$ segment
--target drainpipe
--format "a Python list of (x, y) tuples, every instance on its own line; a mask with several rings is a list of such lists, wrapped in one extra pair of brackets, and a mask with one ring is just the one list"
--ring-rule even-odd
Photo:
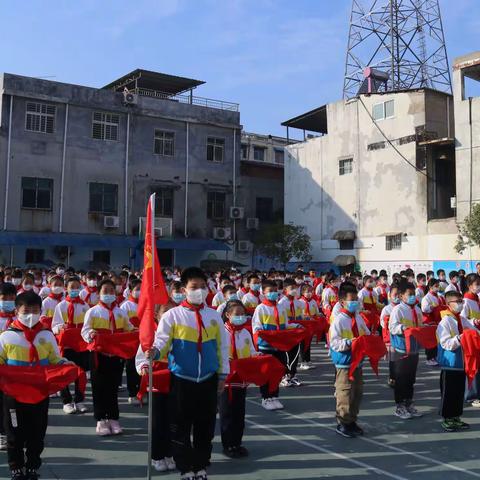
[(9, 121), (8, 128), (7, 153), (6, 169), (5, 180), (5, 193), (4, 210), (4, 214), (3, 229), (6, 230), (7, 228), (7, 222), (8, 202), (9, 188), (10, 172), (11, 150), (11, 143), (12, 125), (13, 105), (14, 97), (12, 94), (10, 97)]
[(186, 155), (185, 178), (185, 198), (184, 221), (184, 237), (188, 239), (188, 201), (189, 179), (189, 122), (186, 122)]
[(469, 97), (469, 123), (470, 145), (470, 181), (469, 204), (469, 213), (472, 213), (473, 189), (473, 135), (472, 112), (472, 97)]
[(128, 235), (128, 171), (129, 149), (130, 123), (130, 113), (128, 113), (127, 116), (126, 142), (125, 155), (125, 180), (124, 203), (124, 214), (125, 218), (124, 221), (124, 225), (125, 235)]
[(69, 109), (69, 105), (67, 102), (65, 109), (64, 137), (63, 140), (62, 163), (61, 174), (60, 197), (59, 222), (59, 233), (63, 232), (63, 215), (64, 193), (65, 170), (66, 158), (66, 149), (67, 137), (68, 121)]
[[(237, 207), (236, 196), (236, 130), (234, 127), (233, 132), (233, 175), (232, 179), (233, 189), (233, 206)], [(234, 243), (236, 240), (236, 219), (233, 219), (233, 234), (232, 239)], [(235, 242), (234, 244), (234, 252), (235, 250)]]

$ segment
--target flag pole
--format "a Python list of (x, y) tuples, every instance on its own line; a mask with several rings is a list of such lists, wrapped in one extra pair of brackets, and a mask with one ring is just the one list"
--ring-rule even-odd
[[(151, 466), (152, 460), (152, 448), (153, 412), (153, 360), (151, 354), (149, 357), (149, 364), (148, 373), (149, 377), (148, 402), (148, 432), (147, 437), (148, 441), (147, 468), (147, 480), (151, 480), (152, 475), (152, 470)], [(151, 203), (150, 208), (151, 215), (150, 222), (151, 231), (150, 231), (152, 247), (152, 259), (154, 258), (154, 253), (153, 249), (156, 248), (155, 231), (155, 192), (150, 197), (149, 202)], [(155, 288), (154, 282), (155, 280), (155, 262), (152, 261), (152, 288)]]

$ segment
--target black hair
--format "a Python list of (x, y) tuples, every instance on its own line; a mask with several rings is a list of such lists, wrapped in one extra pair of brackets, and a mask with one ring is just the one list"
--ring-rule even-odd
[(471, 273), (466, 276), (466, 281), (467, 287), (470, 287), (473, 283), (478, 282), (480, 283), (480, 277), (479, 275), (475, 273)]
[(432, 270), (428, 270), (426, 273), (427, 276), (432, 276), (434, 275), (434, 271)]
[(392, 289), (397, 289), (398, 291), (399, 287), (399, 284), (395, 282), (391, 284), (390, 287), (390, 291), (391, 293)]
[(276, 284), (277, 288), (278, 289), (283, 290), (284, 286), (284, 284), (283, 280), (275, 280), (274, 283)]
[(204, 272), (201, 268), (197, 267), (189, 267), (184, 270), (183, 271), (181, 275), (181, 281), (183, 285), (187, 285), (187, 284), (190, 280), (199, 279), (204, 280), (206, 283), (207, 279), (207, 278)]
[(106, 279), (102, 281), (101, 281), (98, 287), (98, 291), (100, 291), (104, 285), (109, 285), (113, 287), (114, 288), (116, 287), (115, 283), (110, 279)]
[(430, 289), (434, 286), (437, 285), (439, 285), (440, 282), (439, 279), (435, 278), (431, 278), (428, 282), (427, 286), (429, 290)]
[(277, 288), (277, 283), (276, 285), (275, 281), (269, 280), (264, 280), (262, 283), (262, 289), (264, 290), (267, 288), (272, 288), (276, 290)]
[(338, 296), (340, 300), (344, 300), (347, 296), (349, 294), (358, 294), (358, 292), (356, 286), (349, 282), (345, 282), (340, 285), (339, 290)]
[(456, 298), (462, 298), (462, 294), (456, 291), (452, 291), (454, 290), (446, 292), (445, 297), (447, 303), (453, 299)]
[(445, 270), (443, 269), (438, 269), (436, 273), (438, 277), (441, 273), (445, 273)]
[(326, 277), (326, 279), (327, 283), (331, 283), (333, 281), (337, 279), (337, 274), (336, 274), (333, 272), (329, 272)]
[(225, 295), (227, 292), (231, 291), (235, 291), (235, 293), (237, 289), (236, 288), (234, 285), (228, 284), (229, 285), (225, 285), (222, 289), (222, 293)]
[(422, 273), (418, 273), (416, 277), (417, 281), (424, 280), (426, 280), (426, 275)]
[(12, 284), (8, 282), (0, 284), (0, 295), (15, 295), (17, 294), (17, 290), (15, 286)]
[(372, 276), (370, 275), (365, 275), (362, 280), (364, 285), (370, 280), (372, 279)]
[(67, 286), (70, 282), (74, 282), (75, 281), (80, 283), (80, 278), (76, 276), (72, 276), (68, 278), (66, 282)]
[(376, 269), (372, 269), (370, 273), (370, 275), (372, 275), (377, 274), (378, 276), (378, 271)]
[(459, 276), (457, 271), (453, 270), (449, 272), (449, 278), (450, 280), (454, 278), (454, 277), (458, 277)]
[(170, 285), (170, 290), (181, 290), (179, 289), (183, 288), (183, 284), (179, 281), (172, 281)]
[(29, 306), (27, 307), (38, 306), (41, 310), (42, 306), (42, 301), (41, 297), (32, 291), (28, 291), (18, 295), (15, 300), (15, 307), (18, 308), (22, 306)]
[(283, 287), (286, 288), (292, 286), (297, 286), (296, 281), (291, 278), (286, 278), (283, 283)]
[(228, 320), (226, 315), (235, 307), (239, 306), (243, 308), (246, 312), (244, 304), (239, 300), (237, 299), (233, 299), (235, 300), (230, 300), (227, 302), (225, 307), (222, 313), (222, 319), (225, 324)]
[(412, 283), (404, 280), (400, 283), (399, 288), (399, 293), (402, 294), (406, 293), (407, 290), (410, 290), (415, 291), (415, 285)]
[(30, 273), (28, 273), (28, 272), (24, 274), (23, 277), (22, 281), (26, 279), (34, 280), (34, 275)]
[(388, 276), (386, 271), (385, 269), (381, 269), (379, 273), (379, 276)]
[(137, 287), (139, 285), (141, 285), (142, 281), (137, 278), (133, 278), (135, 279), (131, 279), (129, 283), (129, 287), (131, 291)]

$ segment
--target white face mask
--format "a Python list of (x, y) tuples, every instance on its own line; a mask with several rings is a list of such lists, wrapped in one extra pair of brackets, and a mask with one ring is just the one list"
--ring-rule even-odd
[(60, 286), (55, 286), (51, 288), (51, 292), (56, 295), (58, 295), (64, 293), (64, 288)]
[(32, 290), (33, 289), (33, 285), (31, 284), (24, 284), (23, 286), (23, 290), (28, 291)]
[(87, 285), (90, 287), (96, 287), (97, 285), (97, 281), (95, 280), (87, 280)]
[(13, 278), (12, 280), (12, 284), (15, 286), (19, 286), (21, 283), (21, 278)]
[(187, 289), (186, 292), (186, 298), (188, 302), (194, 305), (199, 305), (205, 302), (206, 299), (208, 294), (208, 290), (206, 289)]
[(64, 269), (58, 268), (56, 271), (57, 274), (59, 275), (63, 275), (65, 271)]
[(42, 280), (40, 279), (36, 279), (35, 281), (35, 285), (39, 286), (42, 285)]
[(39, 322), (40, 318), (40, 314), (35, 314), (32, 313), (28, 314), (18, 314), (18, 320), (24, 325), (29, 328), (32, 328)]
[(140, 296), (140, 290), (136, 290), (132, 292), (132, 297), (136, 299), (138, 299)]

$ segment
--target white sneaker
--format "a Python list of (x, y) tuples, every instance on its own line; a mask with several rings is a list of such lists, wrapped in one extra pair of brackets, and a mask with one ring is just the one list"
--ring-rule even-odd
[(207, 473), (205, 470), (201, 470), (195, 473), (195, 480), (208, 480)]
[(316, 367), (312, 362), (308, 362), (307, 364), (310, 370), (316, 369)]
[(275, 403), (274, 402), (272, 398), (267, 398), (262, 400), (262, 407), (266, 410), (272, 411), (276, 409)]
[(168, 468), (165, 459), (160, 459), (162, 460), (152, 460), (152, 465), (155, 470), (159, 472), (164, 472), (168, 471)]
[(291, 386), (296, 387), (301, 386), (302, 384), (302, 383), (296, 376), (292, 378), (291, 377), (290, 382)]
[(165, 457), (165, 462), (169, 471), (173, 471), (176, 470), (176, 464), (173, 458), (174, 457)]
[(431, 359), (426, 361), (426, 365), (431, 367), (435, 367), (439, 366), (439, 364), (436, 359)]
[(88, 412), (88, 409), (85, 404), (84, 404), (80, 402), (75, 404), (76, 411), (83, 414), (84, 413)]
[(100, 420), (102, 421), (97, 421), (96, 431), (97, 435), (102, 436), (108, 436), (112, 434), (108, 420)]
[(72, 414), (76, 413), (76, 408), (74, 403), (63, 404), (63, 410), (65, 414)]
[(182, 475), (181, 476), (181, 480), (195, 480), (195, 474), (192, 472), (188, 472)]
[(306, 371), (310, 369), (310, 365), (309, 367), (308, 363), (300, 363), (298, 366), (298, 370)]
[(285, 375), (282, 379), (279, 385), (282, 387), (286, 387), (289, 388), (295, 386), (292, 382), (289, 376), (287, 375)]
[(123, 433), (123, 431), (118, 420), (109, 420), (111, 432), (113, 435), (118, 435)]
[(413, 417), (418, 418), (422, 417), (424, 415), (416, 409), (413, 405), (411, 405), (406, 407), (407, 412)]
[(128, 397), (128, 403), (130, 404), (134, 404), (136, 399), (135, 397)]
[(0, 434), (0, 451), (3, 451), (7, 450), (7, 439), (6, 435), (4, 435)]
[(282, 403), (280, 402), (278, 398), (273, 398), (271, 399), (275, 407), (275, 410), (279, 410), (284, 409), (284, 407)]
[(480, 399), (475, 399), (477, 400), (473, 400), (472, 404), (471, 404), (473, 407), (480, 408)]
[(394, 415), (402, 419), (409, 419), (413, 418), (410, 412), (408, 411), (404, 405), (397, 405)]

